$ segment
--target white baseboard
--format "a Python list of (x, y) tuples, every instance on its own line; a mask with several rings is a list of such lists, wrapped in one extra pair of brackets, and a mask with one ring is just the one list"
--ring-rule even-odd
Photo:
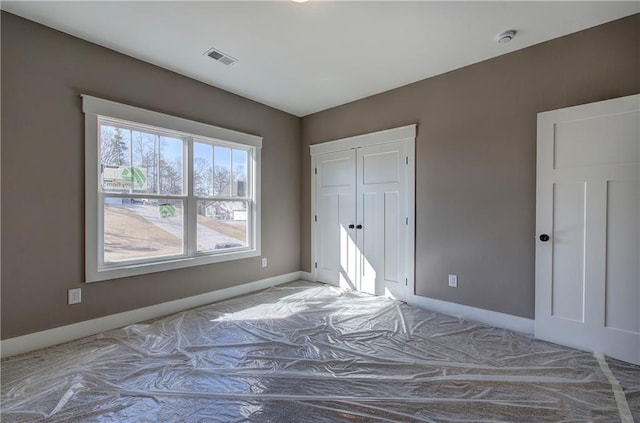
[(310, 272), (300, 271), (300, 279), (307, 281), (315, 282), (315, 280), (312, 273)]
[[(313, 281), (312, 273), (300, 271), (290, 273), (185, 298), (77, 323), (0, 341), (0, 356), (3, 358), (81, 338), (146, 320), (155, 318), (257, 291), (285, 283), (301, 279), (309, 281)], [(407, 302), (408, 304), (432, 310), (437, 312), (519, 332), (530, 334), (534, 334), (534, 320), (506, 314), (453, 303), (414, 295)]]
[(478, 308), (421, 296), (413, 295), (407, 302), (408, 304), (438, 312), (443, 314), (474, 321), (496, 327), (507, 329), (526, 334), (534, 335), (535, 320), (517, 316)]
[(273, 286), (305, 278), (305, 272), (294, 272), (198, 295), (141, 308), (42, 331), (0, 341), (0, 356), (3, 358), (81, 338), (146, 320), (163, 316), (234, 297), (265, 289)]

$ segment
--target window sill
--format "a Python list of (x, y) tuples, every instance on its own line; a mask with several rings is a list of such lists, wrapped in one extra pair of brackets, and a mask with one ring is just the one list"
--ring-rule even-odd
[(182, 257), (173, 259), (169, 259), (161, 262), (143, 263), (138, 263), (114, 267), (112, 266), (102, 268), (95, 272), (87, 270), (85, 282), (89, 283), (140, 275), (204, 265), (256, 257), (260, 256), (260, 252), (257, 248), (252, 250), (248, 250), (210, 255), (201, 255), (190, 257)]

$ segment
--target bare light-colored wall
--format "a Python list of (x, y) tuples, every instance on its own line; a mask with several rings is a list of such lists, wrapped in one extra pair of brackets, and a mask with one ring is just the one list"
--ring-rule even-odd
[[(321, 142), (414, 123), (418, 124), (416, 154), (416, 294), (529, 318), (534, 318), (534, 273), (536, 117), (538, 112), (628, 95), (640, 92), (640, 14), (570, 35), (302, 118), (302, 199), (301, 270), (310, 271), (310, 166), (309, 145)], [(459, 288), (447, 287), (448, 273), (459, 275)]]
[[(299, 270), (300, 194), (300, 122), (299, 118), (9, 14), (2, 11), (1, 31), (2, 87), (2, 289), (1, 318), (3, 339), (189, 296)], [(88, 94), (264, 137), (262, 156), (262, 249), (270, 267), (262, 269), (258, 258), (191, 268), (84, 285), (84, 126), (80, 93)], [(66, 305), (67, 289), (83, 288), (81, 305)]]

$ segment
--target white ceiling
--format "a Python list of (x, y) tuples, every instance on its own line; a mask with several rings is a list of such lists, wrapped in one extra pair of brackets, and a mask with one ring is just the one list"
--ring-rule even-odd
[[(640, 1), (496, 2), (420, 2), (346, 2), (312, 1), (300, 4), (288, 1), (176, 2), (102, 2), (86, 1), (64, 2), (20, 2), (2, 1), (2, 9), (106, 47), (299, 116), (303, 116), (574, 32), (639, 12)], [(212, 46), (240, 60), (232, 66), (225, 66), (203, 55)], [(514, 28), (519, 32), (511, 43), (499, 46), (494, 39), (497, 33)]]

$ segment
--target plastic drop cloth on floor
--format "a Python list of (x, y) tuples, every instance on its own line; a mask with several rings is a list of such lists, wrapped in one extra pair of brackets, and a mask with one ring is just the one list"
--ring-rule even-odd
[[(377, 421), (558, 422), (614, 422), (622, 419), (610, 383), (592, 354), (536, 340), (524, 335), (446, 316), (387, 299), (313, 283), (299, 282), (183, 312), (143, 324), (137, 324), (50, 348), (2, 360), (1, 421), (32, 421), (165, 422), (229, 422), (250, 421), (273, 422)], [(606, 358), (612, 372), (623, 387), (632, 414), (640, 421), (640, 367)]]

